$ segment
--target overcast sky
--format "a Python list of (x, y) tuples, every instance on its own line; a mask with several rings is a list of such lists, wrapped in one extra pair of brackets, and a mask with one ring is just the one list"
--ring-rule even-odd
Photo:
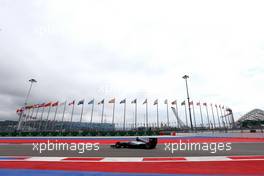
[[(264, 1), (247, 0), (198, 0), (135, 0), (131, 1), (121, 0), (25, 0), (0, 0), (0, 119), (17, 119), (16, 110), (19, 106), (23, 105), (29, 85), (28, 80), (33, 77), (39, 82), (33, 86), (29, 99), (29, 103), (40, 103), (50, 101), (80, 100), (85, 98), (86, 102), (94, 98), (99, 102), (103, 97), (107, 100), (115, 97), (118, 102), (124, 98), (128, 98), (128, 119), (133, 116), (133, 107), (130, 103), (134, 98), (138, 98), (139, 103), (139, 113), (143, 114), (144, 110), (142, 103), (146, 97), (152, 104), (155, 99), (159, 97), (161, 114), (165, 112), (166, 107), (163, 102), (167, 97), (170, 101), (177, 99), (179, 103), (186, 98), (185, 84), (182, 76), (187, 73), (190, 77), (189, 82), (191, 100), (225, 105), (232, 108), (237, 118), (254, 108), (263, 108), (264, 88)], [(106, 104), (106, 116), (111, 116), (111, 104)], [(122, 115), (123, 106), (117, 105), (117, 118)], [(155, 106), (150, 105), (151, 116), (155, 117)], [(85, 113), (88, 119), (90, 109), (86, 103)], [(100, 106), (96, 106), (96, 114), (100, 113)], [(76, 113), (80, 110), (78, 106)]]

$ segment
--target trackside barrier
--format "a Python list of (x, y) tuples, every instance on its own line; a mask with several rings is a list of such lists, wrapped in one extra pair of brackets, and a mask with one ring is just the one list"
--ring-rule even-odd
[(190, 136), (195, 137), (193, 136), (198, 137), (221, 137), (226, 138), (230, 137), (237, 138), (264, 138), (264, 133), (251, 133), (249, 132), (245, 133), (237, 132), (221, 133), (217, 132), (213, 133), (205, 132), (207, 133), (177, 133), (176, 136), (181, 137), (186, 137)]
[(20, 137), (27, 136), (78, 136), (153, 136), (162, 135), (166, 136), (187, 137), (220, 137), (247, 138), (264, 138), (264, 133), (257, 133), (243, 132), (245, 133), (237, 132), (233, 132), (225, 133), (217, 132), (211, 133), (213, 132), (192, 133), (177, 133), (174, 131), (171, 132), (167, 131), (79, 131), (81, 132), (75, 131), (71, 132), (67, 131), (69, 132), (0, 132), (0, 136), (4, 137), (13, 136), (22, 136)]
[(75, 132), (16, 132), (2, 132), (1, 131), (0, 136), (4, 137), (7, 136), (46, 136), (147, 136), (159, 135), (159, 131), (137, 131), (139, 132), (133, 131), (108, 131), (110, 132), (104, 131), (82, 131), (78, 132), (74, 131)]

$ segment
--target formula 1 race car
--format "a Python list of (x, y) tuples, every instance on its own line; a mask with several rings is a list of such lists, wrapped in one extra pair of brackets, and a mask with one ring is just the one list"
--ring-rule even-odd
[(116, 142), (116, 144), (110, 146), (113, 148), (128, 148), (145, 149), (154, 149), (156, 146), (158, 141), (157, 138), (150, 138), (147, 140), (142, 139), (137, 137), (136, 140), (136, 141), (120, 142)]

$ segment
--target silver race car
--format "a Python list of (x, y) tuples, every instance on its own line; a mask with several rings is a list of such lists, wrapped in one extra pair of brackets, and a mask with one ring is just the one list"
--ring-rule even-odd
[(148, 140), (146, 140), (142, 139), (138, 137), (137, 136), (136, 141), (120, 142), (116, 142), (116, 144), (110, 146), (113, 148), (128, 148), (145, 149), (154, 149), (156, 146), (158, 141), (157, 138), (148, 138)]

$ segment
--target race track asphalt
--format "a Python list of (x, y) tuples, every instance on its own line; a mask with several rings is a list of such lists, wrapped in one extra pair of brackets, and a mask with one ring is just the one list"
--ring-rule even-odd
[(92, 150), (93, 151), (84, 151), (84, 153), (78, 153), (82, 151), (82, 150), (73, 151), (69, 150), (63, 150), (43, 151), (41, 153), (35, 149), (33, 151), (33, 144), (0, 144), (0, 156), (38, 156), (75, 157), (177, 157), (184, 156), (182, 157), (195, 156), (230, 156), (241, 155), (239, 156), (248, 155), (264, 155), (264, 143), (262, 142), (256, 143), (258, 142), (245, 142), (239, 143), (231, 143), (231, 150), (229, 151), (224, 150), (224, 151), (217, 150), (214, 154), (214, 150), (209, 151), (197, 150), (186, 150), (182, 151), (178, 150), (173, 153), (167, 148), (165, 151), (165, 144), (158, 144), (156, 148), (151, 150), (141, 149), (114, 149), (109, 146), (111, 145), (99, 145), (100, 150), (96, 151)]

